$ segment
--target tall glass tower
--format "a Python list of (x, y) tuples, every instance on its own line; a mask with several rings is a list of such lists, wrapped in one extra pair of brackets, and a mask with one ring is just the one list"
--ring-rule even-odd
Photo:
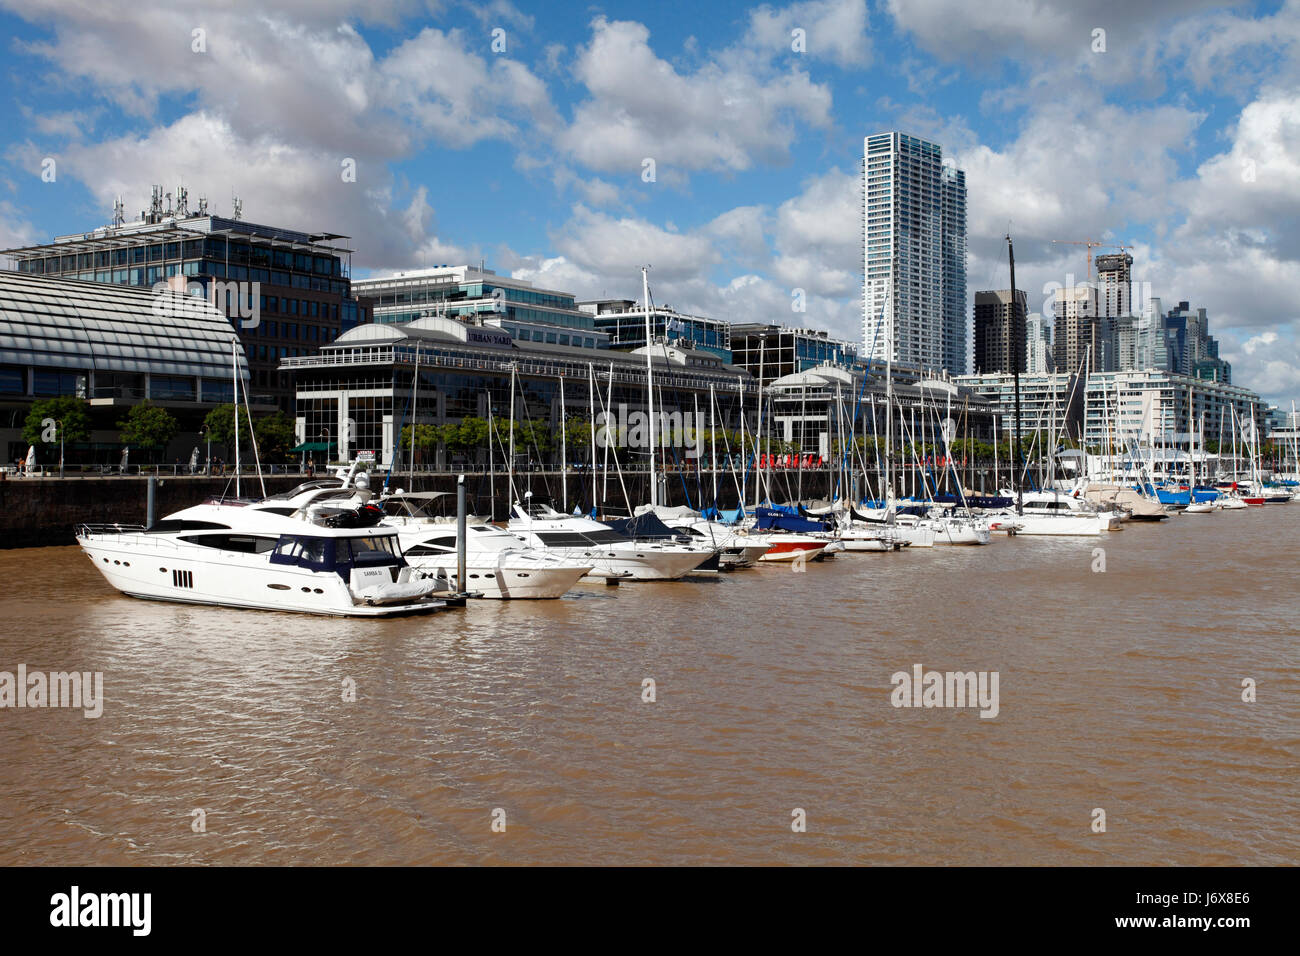
[(941, 146), (900, 132), (885, 132), (864, 139), (863, 181), (864, 277), (863, 306), (864, 353), (883, 361), (891, 347), (893, 361), (963, 375), (969, 371), (969, 320), (966, 307), (966, 189), (964, 172), (943, 162)]

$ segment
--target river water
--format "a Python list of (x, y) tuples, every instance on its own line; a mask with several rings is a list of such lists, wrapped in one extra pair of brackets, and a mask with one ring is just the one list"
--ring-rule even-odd
[[(1296, 550), (1300, 504), (1136, 524), (1098, 539), (997, 539), (988, 547), (840, 556), (799, 573), (774, 565), (710, 580), (580, 588), (557, 602), (484, 602), (429, 617), (375, 623), (145, 602), (115, 594), (76, 547), (0, 552), (5, 627), (0, 634), (0, 670), (103, 672), (103, 716), (88, 720), (80, 710), (0, 709), (0, 864), (444, 864), (453, 863), (1240, 864), (1300, 863), (1300, 668), (1297, 664)], [(998, 672), (999, 714), (986, 720), (977, 709), (892, 707), (892, 673), (923, 669)], [(1243, 702), (1243, 678), (1257, 681), (1256, 701)], [(1105, 832), (1094, 832), (1095, 808), (1105, 810)], [(643, 701), (644, 680), (654, 680), (654, 702)]]

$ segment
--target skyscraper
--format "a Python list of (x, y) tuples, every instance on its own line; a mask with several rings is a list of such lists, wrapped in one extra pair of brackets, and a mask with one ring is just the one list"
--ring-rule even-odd
[(1015, 290), (1014, 301), (1010, 290), (976, 291), (974, 310), (975, 339), (974, 360), (976, 374), (1014, 371), (1014, 365), (1019, 364), (1018, 371), (1026, 372), (1026, 326), (1027, 298), (1024, 290)]
[(1131, 273), (1133, 258), (1125, 252), (1116, 254), (1097, 255), (1095, 262), (1097, 271), (1098, 301), (1099, 314), (1104, 317), (1115, 317), (1131, 315)]
[(966, 193), (964, 172), (943, 163), (941, 146), (898, 131), (868, 136), (864, 143), (863, 182), (864, 263), (863, 320), (864, 353), (882, 361), (892, 346), (892, 360), (933, 370), (946, 369), (954, 374), (964, 374), (969, 370), (966, 298)]

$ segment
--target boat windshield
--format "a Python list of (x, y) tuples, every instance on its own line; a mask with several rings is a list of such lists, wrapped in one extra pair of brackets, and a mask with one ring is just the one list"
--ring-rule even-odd
[(343, 538), (303, 535), (281, 535), (270, 557), (271, 564), (292, 565), (318, 571), (337, 571), (344, 573), (354, 565), (400, 565), (404, 563), (399, 552), (394, 535), (363, 535)]

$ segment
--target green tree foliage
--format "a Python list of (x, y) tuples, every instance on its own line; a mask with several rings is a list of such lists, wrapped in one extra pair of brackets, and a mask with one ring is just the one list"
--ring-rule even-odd
[(127, 445), (150, 449), (164, 448), (176, 435), (179, 429), (178, 422), (169, 410), (144, 402), (131, 408), (125, 417), (117, 422), (120, 433), (120, 441)]
[[(62, 440), (65, 445), (89, 440), (90, 422), (87, 403), (82, 399), (69, 396), (34, 401), (25, 420), (22, 432), (23, 440), (32, 445), (47, 443), (56, 445)], [(57, 423), (52, 429), (46, 423), (47, 419)]]
[[(230, 402), (214, 407), (204, 419), (204, 431), (212, 442), (225, 446), (228, 455), (234, 452), (235, 425), (234, 418), (234, 406)], [(239, 436), (241, 444), (246, 442), (251, 432), (251, 424), (247, 411), (241, 406), (239, 410)]]
[(257, 441), (259, 455), (263, 461), (284, 461), (292, 457), (290, 450), (297, 444), (295, 420), (283, 412), (278, 412), (253, 421), (254, 434)]

